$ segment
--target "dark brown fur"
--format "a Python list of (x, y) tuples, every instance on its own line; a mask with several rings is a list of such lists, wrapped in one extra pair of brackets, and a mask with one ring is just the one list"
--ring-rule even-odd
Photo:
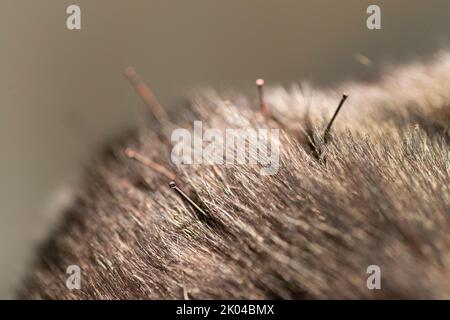
[[(38, 262), (31, 269), (19, 296), (34, 299), (121, 299), (288, 298), (450, 298), (450, 186), (449, 181), (450, 71), (450, 55), (444, 53), (428, 64), (414, 64), (390, 71), (377, 83), (369, 85), (349, 84), (341, 86), (351, 95), (331, 129), (332, 139), (328, 145), (323, 145), (321, 135), (340, 98), (340, 88), (334, 91), (317, 91), (305, 86), (287, 91), (281, 88), (271, 88), (265, 93), (274, 119), (270, 126), (282, 128), (280, 169), (275, 176), (260, 176), (257, 166), (241, 165), (227, 166), (223, 165), (173, 166), (170, 160), (170, 145), (149, 129), (142, 129), (137, 137), (115, 145), (88, 176), (80, 197), (41, 251)], [(198, 119), (214, 128), (265, 127), (265, 122), (257, 107), (257, 100), (236, 94), (223, 96), (208, 90), (192, 97), (191, 120)], [(147, 157), (175, 172), (181, 189), (193, 198), (208, 214), (202, 217), (170, 188), (166, 177), (125, 156), (123, 149), (133, 147)], [(69, 290), (66, 286), (66, 267), (74, 263), (82, 269), (81, 290)], [(380, 266), (382, 290), (372, 290), (366, 287), (367, 267), (373, 264)]]

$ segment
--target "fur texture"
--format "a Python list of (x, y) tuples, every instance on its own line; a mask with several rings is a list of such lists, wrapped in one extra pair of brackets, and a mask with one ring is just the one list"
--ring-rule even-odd
[[(114, 145), (89, 174), (78, 200), (41, 250), (38, 261), (32, 266), (20, 292), (20, 297), (46, 299), (170, 299), (241, 298), (250, 299), (287, 298), (450, 298), (450, 164), (449, 160), (450, 120), (450, 54), (444, 52), (428, 63), (410, 65), (388, 71), (374, 84), (349, 83), (333, 90), (315, 90), (305, 84), (288, 91), (282, 88), (267, 88), (266, 99), (273, 115), (269, 126), (281, 128), (279, 172), (272, 176), (261, 176), (257, 165), (194, 165), (174, 166), (170, 160), (171, 147), (167, 127), (154, 131), (145, 127), (136, 135)], [(266, 127), (256, 98), (234, 93), (220, 94), (209, 89), (192, 96), (190, 110), (172, 127), (189, 126), (196, 119), (213, 128)], [(129, 146), (175, 173), (181, 189), (205, 210), (206, 216), (201, 215), (168, 187), (169, 179), (140, 163), (126, 157), (123, 150)], [(342, 90), (351, 95), (333, 125), (331, 142), (324, 145), (321, 135), (339, 100)], [(82, 269), (81, 290), (68, 290), (66, 268), (74, 263)], [(374, 264), (381, 268), (381, 290), (369, 290), (366, 285), (368, 266)]]

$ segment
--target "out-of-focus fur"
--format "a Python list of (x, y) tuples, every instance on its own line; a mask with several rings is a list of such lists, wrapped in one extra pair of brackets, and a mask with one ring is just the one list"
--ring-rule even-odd
[[(160, 132), (142, 129), (138, 136), (116, 145), (89, 174), (79, 199), (41, 250), (38, 262), (32, 266), (19, 296), (26, 298), (91, 299), (276, 298), (450, 298), (450, 164), (449, 160), (450, 122), (450, 54), (444, 52), (429, 63), (409, 65), (386, 72), (378, 82), (369, 84), (349, 83), (330, 91), (317, 91), (305, 85), (287, 91), (282, 88), (268, 88), (266, 96), (274, 120), (269, 126), (282, 128), (280, 166), (277, 175), (261, 176), (256, 165), (218, 165), (174, 166), (170, 160), (171, 146)], [(213, 128), (266, 127), (255, 97), (203, 91), (193, 97), (191, 110), (179, 126), (186, 126), (196, 119)], [(208, 214), (203, 218), (168, 187), (168, 179), (124, 155), (123, 149), (130, 146), (174, 171), (178, 178), (180, 188), (192, 197)], [(326, 146), (320, 136), (340, 97), (341, 89), (351, 94), (332, 128), (332, 139)], [(68, 290), (66, 268), (74, 263), (82, 269), (81, 290)], [(369, 290), (366, 285), (368, 265), (378, 265), (381, 269), (381, 290)]]

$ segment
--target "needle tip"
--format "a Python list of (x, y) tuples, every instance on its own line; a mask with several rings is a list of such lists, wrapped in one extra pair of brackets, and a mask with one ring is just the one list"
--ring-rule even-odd
[(130, 67), (126, 67), (123, 72), (124, 72), (124, 73), (127, 77), (131, 77), (135, 75), (136, 75), (136, 71), (135, 71), (134, 67), (128, 66)]
[(125, 151), (125, 155), (130, 158), (133, 158), (134, 157), (136, 153), (132, 149), (128, 148), (126, 148)]

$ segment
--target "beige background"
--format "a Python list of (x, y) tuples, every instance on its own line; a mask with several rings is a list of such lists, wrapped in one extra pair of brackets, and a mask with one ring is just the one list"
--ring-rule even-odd
[[(45, 234), (59, 207), (70, 200), (70, 185), (79, 180), (82, 167), (102, 141), (136, 122), (144, 109), (142, 103), (120, 73), (125, 66), (134, 65), (167, 107), (177, 108), (185, 87), (200, 84), (235, 86), (241, 88), (252, 86), (256, 77), (264, 77), (270, 83), (310, 80), (318, 85), (327, 86), (344, 79), (370, 76), (382, 61), (399, 62), (432, 53), (448, 39), (450, 27), (450, 0), (398, 0), (392, 1), (336, 0), (266, 0), (228, 0), (224, 1), (204, 0), (157, 1), (89, 0), (1, 0), (0, 5), (0, 117), (1, 139), (0, 178), (0, 297), (9, 298), (31, 256), (32, 251)], [(370, 31), (365, 28), (366, 9), (370, 2), (382, 7), (382, 31)], [(65, 26), (66, 7), (70, 4), (79, 4), (82, 10), (82, 31), (68, 31)], [(358, 51), (368, 56), (376, 63), (374, 68), (365, 67), (355, 61), (354, 56)]]

